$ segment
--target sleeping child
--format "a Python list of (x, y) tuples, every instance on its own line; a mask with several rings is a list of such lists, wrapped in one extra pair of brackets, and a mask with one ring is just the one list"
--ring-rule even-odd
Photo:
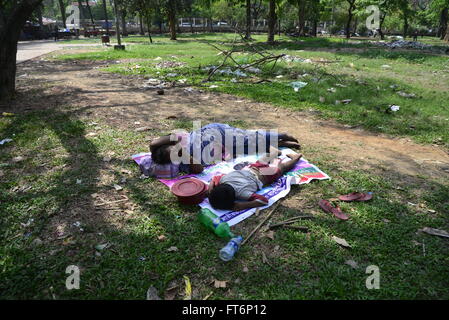
[[(289, 160), (285, 162), (280, 162), (276, 165), (270, 165), (267, 160), (260, 160), (247, 166), (240, 170), (236, 170), (224, 175), (214, 176), (209, 185), (209, 201), (212, 207), (216, 209), (238, 211), (251, 208), (264, 206), (268, 204), (268, 199), (255, 193), (264, 186), (270, 185), (282, 176), (286, 172), (292, 169), (302, 156), (302, 154), (288, 154)], [(274, 157), (270, 154), (269, 159)]]

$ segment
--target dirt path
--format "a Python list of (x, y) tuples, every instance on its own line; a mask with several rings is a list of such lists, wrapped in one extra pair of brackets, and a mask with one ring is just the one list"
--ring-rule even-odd
[[(20, 64), (19, 73), (28, 75), (19, 79), (18, 89), (32, 88), (39, 85), (43, 93), (42, 100), (47, 107), (60, 107), (65, 104), (75, 106), (79, 115), (106, 119), (109, 125), (127, 129), (146, 126), (163, 131), (168, 128), (167, 121), (168, 116), (191, 120), (201, 120), (203, 124), (210, 122), (224, 122), (243, 120), (253, 128), (263, 127), (274, 128), (288, 132), (299, 138), (301, 144), (307, 148), (318, 149), (339, 161), (343, 161), (351, 167), (360, 167), (370, 170), (383, 170), (411, 176), (449, 177), (449, 155), (436, 146), (416, 144), (405, 138), (390, 138), (355, 128), (349, 128), (331, 121), (324, 121), (316, 118), (312, 112), (295, 112), (225, 94), (196, 91), (189, 92), (182, 88), (165, 89), (165, 95), (157, 95), (155, 90), (145, 90), (141, 89), (145, 79), (137, 77), (126, 77), (99, 71), (97, 67), (108, 64), (104, 62), (54, 62), (40, 59)], [(30, 101), (29, 105), (22, 108), (36, 108), (36, 101)]]
[(19, 41), (17, 49), (17, 63), (21, 63), (23, 62), (40, 56), (46, 54), (69, 47), (89, 47), (102, 46), (98, 44), (70, 44), (63, 41), (43, 40), (34, 40), (32, 41)]

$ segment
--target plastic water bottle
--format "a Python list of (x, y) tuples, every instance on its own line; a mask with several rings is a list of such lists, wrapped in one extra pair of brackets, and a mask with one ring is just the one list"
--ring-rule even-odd
[(231, 239), (226, 246), (222, 248), (219, 252), (219, 257), (224, 261), (230, 261), (234, 257), (235, 253), (239, 250), (241, 242), (243, 241), (243, 237), (239, 236)]
[(229, 224), (225, 222), (220, 219), (220, 218), (207, 208), (204, 208), (199, 211), (198, 217), (202, 224), (203, 224), (208, 228), (213, 231), (216, 235), (223, 238), (228, 237), (233, 239), (234, 235), (230, 230)]

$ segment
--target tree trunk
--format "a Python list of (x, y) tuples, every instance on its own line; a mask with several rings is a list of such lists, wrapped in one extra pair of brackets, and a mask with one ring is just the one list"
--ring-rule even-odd
[(151, 44), (152, 42), (153, 44), (151, 33), (151, 19), (148, 15), (146, 18), (146, 20), (147, 26), (149, 39)]
[(379, 33), (382, 41), (383, 39), (384, 41), (385, 36), (382, 30), (383, 30), (383, 24), (385, 20), (386, 16), (386, 13), (385, 13), (381, 15), (379, 23)]
[(347, 0), (349, 4), (348, 13), (348, 19), (346, 25), (345, 32), (347, 40), (348, 39), (351, 37), (351, 24), (353, 16), (353, 11), (355, 8), (355, 0)]
[(246, 22), (245, 39), (249, 40), (250, 38), (251, 40), (251, 0), (246, 0)]
[(168, 17), (170, 36), (170, 40), (176, 40), (176, 17), (175, 6), (173, 2), (174, 0), (169, 0), (168, 3)]
[(29, 19), (32, 13), (42, 2), (42, 0), (29, 0), (27, 1), (23, 1), (8, 12), (4, 20), (0, 25), (0, 71), (0, 100), (4, 100), (12, 98), (15, 92), (16, 61), (17, 49), (17, 45), (21, 31), (27, 19)]
[(404, 14), (403, 21), (404, 25), (403, 26), (403, 38), (406, 39), (408, 33), (408, 29), (409, 25), (408, 22), (408, 18), (406, 14)]
[(269, 44), (273, 44), (274, 42), (275, 29), (277, 17), (276, 14), (276, 1), (274, 0), (269, 0), (269, 5), (268, 24), (268, 37), (267, 41)]
[(120, 11), (121, 17), (122, 31), (122, 35), (125, 37), (129, 36), (128, 35), (126, 23), (126, 17), (127, 13), (125, 9), (123, 8), (122, 7)]
[(444, 39), (444, 41), (449, 42), (449, 24), (448, 27), (447, 27)]
[(91, 8), (89, 4), (89, 0), (84, 1), (86, 2), (86, 6), (89, 14), (93, 29), (94, 31), (95, 29), (95, 24), (92, 13)]
[(67, 28), (66, 23), (66, 18), (65, 7), (63, 1), (64, 0), (58, 0), (59, 6), (61, 13), (62, 20), (64, 29), (66, 29)]
[(144, 35), (143, 20), (142, 14), (139, 14), (139, 19), (140, 33), (139, 31), (140, 35)]
[(440, 39), (444, 39), (446, 35), (448, 26), (448, 14), (449, 8), (445, 8), (441, 11), (440, 20), (440, 24), (438, 32), (438, 37), (439, 35)]
[(297, 1), (298, 5), (298, 32), (300, 36), (304, 35), (305, 23), (305, 0), (299, 0)]
[(207, 20), (209, 25), (209, 30), (211, 33), (214, 32), (212, 23), (212, 19), (208, 18)]
[(106, 29), (106, 34), (108, 35), (110, 34), (109, 29), (109, 24), (108, 20), (107, 9), (106, 0), (103, 0), (103, 8), (105, 17)]

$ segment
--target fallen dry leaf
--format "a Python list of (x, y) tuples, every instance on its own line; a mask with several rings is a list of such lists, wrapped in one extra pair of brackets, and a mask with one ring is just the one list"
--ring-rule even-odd
[(270, 231), (266, 233), (265, 236), (271, 239), (272, 240), (274, 240), (274, 231)]
[(249, 273), (249, 269), (245, 266), (243, 269), (243, 272), (247, 273), (248, 271)]
[(112, 159), (113, 158), (107, 156), (103, 158), (103, 161), (106, 162), (110, 162)]
[(449, 233), (447, 231), (443, 230), (436, 229), (434, 228), (426, 227), (421, 230), (421, 231), (431, 235), (433, 235), (448, 238), (449, 238)]
[(185, 295), (184, 300), (191, 300), (192, 298), (192, 292), (191, 283), (189, 277), (185, 276), (183, 276), (183, 277), (185, 281)]
[(17, 156), (17, 157), (12, 158), (12, 161), (16, 163), (23, 161), (25, 158), (21, 156)]
[(346, 264), (350, 266), (355, 269), (358, 268), (358, 263), (356, 261), (352, 260), (349, 260), (345, 261), (345, 263)]
[(347, 242), (345, 239), (334, 236), (331, 238), (338, 244), (344, 247), (349, 248), (351, 247)]
[(177, 290), (178, 286), (177, 285), (170, 288), (169, 288), (165, 291), (164, 298), (166, 300), (174, 300), (177, 294)]
[(169, 248), (168, 247), (167, 251), (172, 252), (178, 251), (178, 248), (175, 246), (173, 246)]
[(164, 235), (160, 235), (156, 238), (160, 241), (162, 241), (166, 240), (166, 236)]
[(146, 299), (149, 300), (161, 300), (161, 298), (159, 297), (157, 289), (152, 286), (147, 291), (147, 295)]
[(215, 280), (214, 283), (214, 287), (217, 288), (226, 288), (227, 281), (225, 281)]

